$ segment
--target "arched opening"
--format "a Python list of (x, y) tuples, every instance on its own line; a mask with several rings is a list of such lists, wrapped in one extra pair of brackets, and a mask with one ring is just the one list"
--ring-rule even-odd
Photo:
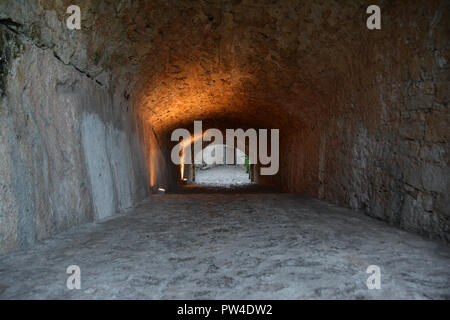
[[(178, 140), (173, 140), (164, 148), (166, 153), (171, 160), (168, 165), (168, 176), (172, 177), (169, 187), (163, 189), (168, 193), (203, 192), (225, 193), (234, 192), (279, 192), (280, 190), (274, 183), (274, 177), (278, 177), (278, 172), (273, 176), (265, 176), (261, 174), (267, 167), (272, 165), (271, 161), (277, 156), (276, 162), (278, 162), (278, 153), (271, 150), (272, 142), (262, 143), (268, 139), (267, 130), (263, 130), (264, 134), (258, 138), (257, 136), (258, 130), (250, 128), (246, 125), (238, 129), (210, 128), (214, 125), (221, 122), (216, 120), (208, 123), (204, 130), (196, 130), (188, 125), (184, 126), (186, 134)], [(263, 146), (264, 153), (269, 153), (271, 157), (267, 158), (269, 162), (261, 163), (258, 157), (258, 146)], [(172, 158), (178, 153), (180, 159), (176, 161)], [(158, 193), (158, 189), (154, 188), (155, 193)], [(261, 142), (257, 143), (259, 138)]]
[[(227, 187), (248, 185), (252, 183), (251, 176), (251, 170), (248, 156), (242, 151), (237, 148), (234, 149), (235, 160), (231, 163), (227, 163), (227, 148), (232, 148), (224, 144), (209, 144), (194, 156), (195, 162), (200, 164), (195, 165), (195, 173), (193, 181), (196, 185), (203, 185), (221, 187)], [(217, 161), (216, 155), (220, 154), (221, 161)]]

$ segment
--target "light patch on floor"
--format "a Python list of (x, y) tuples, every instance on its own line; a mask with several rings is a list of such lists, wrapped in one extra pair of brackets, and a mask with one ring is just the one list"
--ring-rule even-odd
[(205, 170), (196, 170), (196, 183), (198, 184), (214, 186), (223, 186), (225, 187), (233, 185), (242, 185), (251, 184), (250, 180), (249, 175), (244, 168), (238, 166), (232, 165), (222, 165), (214, 167)]

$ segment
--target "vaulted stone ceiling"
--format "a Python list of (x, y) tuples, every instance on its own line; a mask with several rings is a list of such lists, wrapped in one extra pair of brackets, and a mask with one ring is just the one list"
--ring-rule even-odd
[[(33, 1), (26, 1), (29, 12), (22, 11), (24, 1), (7, 2), (8, 11), (16, 14), (14, 21), (20, 24), (18, 28), (43, 47), (52, 48), (58, 58), (84, 72), (105, 85), (125, 87), (124, 95), (130, 95), (143, 117), (149, 120), (157, 132), (162, 128), (169, 129), (194, 119), (209, 119), (228, 120), (235, 123), (297, 129), (306, 123), (315, 122), (329, 107), (336, 94), (337, 87), (346, 82), (348, 69), (362, 56), (366, 58), (367, 45), (374, 33), (360, 31), (365, 28), (367, 1), (293, 1), (94, 1), (88, 0), (76, 2), (82, 9), (82, 31), (67, 31), (62, 23), (67, 16), (66, 9), (73, 1), (41, 1), (39, 6)], [(370, 61), (358, 61), (359, 66)], [(388, 10), (397, 10), (394, 4)], [(387, 34), (382, 31), (378, 36)]]
[[(413, 9), (381, 0), (378, 5), (383, 6), (383, 21), (386, 27), (376, 33), (365, 30), (367, 1), (239, 1), (133, 1), (96, 1), (86, 0), (76, 2), (82, 9), (82, 31), (68, 31), (62, 22), (67, 18), (66, 9), (72, 0), (55, 1), (19, 1), (1, 3), (11, 12), (15, 12), (14, 22), (19, 23), (19, 29), (43, 47), (52, 48), (58, 58), (105, 84), (124, 87), (124, 95), (134, 100), (141, 116), (148, 120), (157, 131), (162, 128), (169, 130), (183, 122), (189, 123), (194, 119), (219, 119), (244, 124), (299, 129), (307, 123), (314, 123), (333, 106), (337, 91), (348, 85), (350, 80), (361, 81), (360, 71), (372, 69), (379, 61), (370, 52), (377, 40), (388, 37), (400, 22), (391, 19)], [(22, 11), (25, 2), (29, 12)], [(380, 73), (387, 66), (379, 66)], [(436, 0), (429, 7), (436, 6)]]

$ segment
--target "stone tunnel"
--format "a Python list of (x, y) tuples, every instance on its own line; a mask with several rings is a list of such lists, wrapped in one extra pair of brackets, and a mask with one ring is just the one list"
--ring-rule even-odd
[[(183, 1), (167, 0), (76, 1), (0, 0), (0, 298), (268, 298), (450, 298), (450, 236), (449, 147), (450, 133), (449, 92), (449, 1), (306, 1), (282, 0)], [(202, 120), (202, 134), (208, 129), (279, 129), (279, 169), (275, 175), (261, 176), (259, 163), (252, 165), (249, 186), (203, 186), (195, 181), (196, 166), (186, 166), (186, 182), (180, 166), (171, 162), (172, 132), (183, 127), (194, 133), (194, 121)], [(82, 290), (66, 289), (67, 266), (78, 265), (82, 271)], [(381, 290), (367, 290), (368, 265), (379, 265), (382, 276)], [(381, 29), (368, 29), (366, 8), (375, 2), (381, 10)], [(80, 28), (68, 28), (72, 3), (80, 7)]]

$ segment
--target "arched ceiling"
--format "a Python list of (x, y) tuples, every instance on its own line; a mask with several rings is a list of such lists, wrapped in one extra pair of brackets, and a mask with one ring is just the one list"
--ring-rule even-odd
[[(82, 30), (68, 32), (62, 25), (67, 17), (66, 8), (72, 4), (72, 0), (42, 1), (33, 0), (29, 7), (37, 12), (28, 15), (20, 12), (20, 1), (11, 2), (8, 12), (16, 12), (17, 22), (23, 25), (26, 33), (43, 47), (52, 47), (57, 57), (67, 64), (71, 64), (97, 80), (112, 87), (125, 88), (124, 96), (130, 95), (140, 116), (158, 132), (170, 130), (182, 124), (196, 120), (216, 119), (217, 124), (226, 122), (238, 125), (298, 129), (307, 123), (313, 123), (332, 106), (335, 92), (352, 72), (351, 67), (366, 51), (365, 35), (368, 1), (266, 0), (201, 1), (151, 0), (77, 0), (82, 12)], [(37, 16), (41, 18), (34, 21), (26, 21)]]
[(139, 107), (144, 117), (149, 120), (156, 131), (168, 130), (194, 120), (217, 119), (217, 124), (225, 122), (240, 126), (278, 127), (296, 129), (306, 123), (314, 122), (328, 107), (347, 65), (351, 62), (353, 54), (352, 49), (360, 47), (359, 29), (365, 26), (365, 7), (353, 1), (342, 7), (342, 1), (205, 1), (201, 2), (183, 2), (182, 7), (167, 3), (159, 7), (149, 7), (152, 17), (169, 16), (165, 23), (160, 25), (152, 46), (141, 62), (137, 75), (136, 89)]

